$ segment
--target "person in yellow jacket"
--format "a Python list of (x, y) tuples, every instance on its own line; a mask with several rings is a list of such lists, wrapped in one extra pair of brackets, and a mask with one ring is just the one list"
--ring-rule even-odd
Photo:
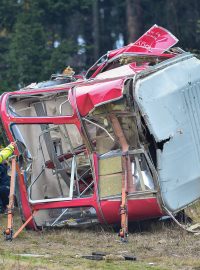
[(10, 179), (10, 178), (7, 173), (7, 166), (4, 164), (2, 162), (9, 158), (13, 153), (16, 146), (16, 142), (13, 142), (11, 143), (1, 151), (0, 152), (0, 213), (4, 213), (4, 212), (9, 201)]
[(1, 151), (0, 152), (0, 163), (1, 163), (12, 155), (14, 151), (16, 144), (16, 142), (11, 142), (10, 144)]

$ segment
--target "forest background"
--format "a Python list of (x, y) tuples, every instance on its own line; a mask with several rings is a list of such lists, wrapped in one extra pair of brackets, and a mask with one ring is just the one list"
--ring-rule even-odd
[(194, 0), (92, 0), (0, 0), (0, 92), (9, 91), (13, 91), (30, 83), (49, 79), (52, 73), (59, 73), (68, 65), (72, 66), (77, 74), (86, 71), (98, 58), (109, 50), (115, 49), (134, 41), (146, 31), (154, 24), (167, 28), (170, 31), (180, 40), (178, 46), (183, 48), (184, 50), (199, 53), (200, 49), (200, 0)]

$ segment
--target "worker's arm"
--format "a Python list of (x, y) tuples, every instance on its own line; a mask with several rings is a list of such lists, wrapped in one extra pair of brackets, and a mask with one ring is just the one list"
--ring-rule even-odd
[(0, 152), (0, 163), (1, 163), (13, 154), (16, 144), (17, 143), (13, 142), (10, 144)]

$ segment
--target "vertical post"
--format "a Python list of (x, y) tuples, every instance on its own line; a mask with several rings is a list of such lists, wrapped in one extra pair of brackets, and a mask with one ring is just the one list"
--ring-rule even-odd
[[(120, 236), (122, 241), (127, 241), (128, 231), (128, 203), (127, 199), (128, 191), (128, 183), (131, 187), (132, 178), (131, 167), (130, 157), (128, 153), (129, 147), (129, 146), (118, 119), (115, 114), (110, 114), (110, 118), (113, 128), (114, 132), (118, 139), (121, 147), (122, 149), (122, 171), (123, 169), (122, 176), (122, 187), (121, 204), (120, 208), (121, 220), (121, 229), (119, 233), (119, 237)], [(134, 191), (134, 184), (132, 188)]]
[(94, 47), (94, 59), (98, 59), (99, 57), (99, 5), (98, 1), (100, 0), (93, 0), (93, 30)]
[(126, 0), (126, 12), (127, 30), (127, 34), (128, 44), (137, 40), (141, 29), (142, 14), (141, 7), (141, 0)]
[(16, 169), (16, 158), (15, 155), (12, 159), (11, 170), (10, 190), (9, 197), (9, 203), (7, 209), (7, 215), (8, 213), (7, 222), (7, 228), (4, 232), (5, 238), (7, 240), (12, 240), (13, 232), (13, 218), (14, 200), (15, 185)]

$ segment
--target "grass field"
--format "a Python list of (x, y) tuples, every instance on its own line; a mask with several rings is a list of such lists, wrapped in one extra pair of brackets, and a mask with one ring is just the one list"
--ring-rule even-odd
[[(129, 239), (128, 243), (121, 243), (116, 232), (111, 231), (106, 231), (100, 226), (89, 230), (71, 229), (67, 228), (48, 230), (41, 232), (28, 231), (24, 230), (19, 237), (11, 242), (5, 241), (3, 236), (1, 236), (0, 253), (0, 269), (5, 270), (22, 270), (26, 269), (33, 270), (45, 270), (50, 269), (54, 270), (75, 269), (114, 269), (131, 269), (140, 270), (144, 269), (159, 270), (169, 269), (200, 270), (200, 235), (195, 235), (187, 233), (172, 223), (165, 224), (160, 222), (151, 222), (139, 225), (136, 230), (129, 234)], [(95, 251), (99, 251), (113, 254), (110, 259), (99, 261), (94, 261), (81, 258), (81, 255), (88, 255)], [(186, 210), (193, 217), (195, 221), (199, 221), (200, 215), (200, 203)], [(137, 261), (125, 261), (119, 260), (119, 255), (130, 254), (137, 256)], [(6, 215), (0, 215), (0, 225), (2, 231), (6, 226)], [(16, 229), (20, 226), (21, 222), (17, 214), (14, 216)]]

